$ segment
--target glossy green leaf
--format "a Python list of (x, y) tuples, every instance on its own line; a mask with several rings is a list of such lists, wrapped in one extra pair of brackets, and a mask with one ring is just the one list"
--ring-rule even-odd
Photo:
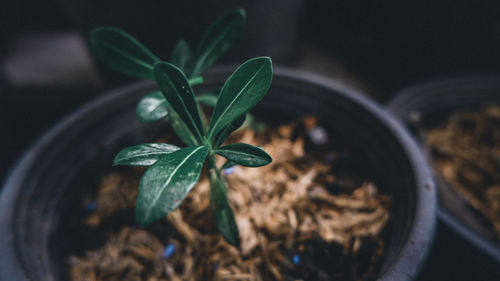
[(195, 146), (181, 149), (163, 157), (145, 171), (140, 181), (138, 196), (136, 204), (136, 218), (141, 226), (146, 226), (162, 218), (167, 214), (178, 207), (198, 180), (203, 166), (204, 161), (208, 153), (208, 148), (204, 146)]
[(169, 105), (163, 94), (159, 91), (154, 91), (144, 96), (139, 102), (136, 108), (136, 114), (139, 120), (146, 123), (156, 121), (168, 115), (167, 109)]
[(154, 70), (155, 74), (155, 78), (160, 88), (168, 102), (177, 113), (200, 143), (202, 142), (203, 137), (203, 125), (198, 111), (198, 107), (191, 87), (184, 73), (177, 67), (169, 63), (163, 62), (155, 64)]
[(168, 103), (163, 94), (159, 91), (155, 91), (143, 97), (137, 106), (136, 111), (139, 120), (146, 123), (156, 121), (165, 117), (175, 133), (187, 146), (193, 146), (198, 144), (197, 140), (185, 123), (175, 111)]
[(220, 92), (218, 100), (213, 112), (209, 130), (209, 139), (218, 134), (224, 127), (243, 114), (251, 109), (261, 100), (268, 90), (270, 86), (272, 78), (272, 66), (271, 59), (267, 57), (259, 57), (247, 61), (243, 64), (228, 78)]
[(220, 18), (215, 22), (206, 30), (198, 47), (195, 57), (192, 71), (192, 75), (195, 76), (200, 74), (214, 64), (222, 55), (228, 51), (237, 40), (245, 24), (246, 16), (243, 9), (238, 9)]
[(186, 72), (188, 66), (191, 61), (192, 57), (192, 51), (189, 45), (185, 40), (181, 39), (176, 42), (172, 51), (171, 56), (171, 62), (175, 65), (177, 66), (185, 72)]
[(237, 165), (239, 165), (235, 162), (230, 160), (227, 160), (220, 168), (220, 170), (223, 170), (228, 169)]
[(101, 62), (116, 71), (139, 78), (144, 78), (153, 79), (154, 75), (153, 71), (155, 63), (161, 61), (155, 55), (133, 37), (124, 31), (117, 28), (109, 27), (100, 27), (93, 30), (90, 35), (90, 44), (93, 52)]
[[(169, 105), (166, 99), (162, 93), (158, 90), (150, 93), (144, 96), (139, 102), (136, 108), (136, 114), (141, 122), (146, 123), (156, 121), (168, 115), (169, 110), (167, 110)], [(189, 80), (189, 84), (192, 85), (203, 82), (203, 77), (196, 77)], [(203, 96), (202, 99), (210, 99), (214, 97), (209, 97)], [(197, 101), (199, 98), (197, 96)]]
[(227, 193), (227, 189), (223, 180), (219, 177), (213, 174), (210, 178), (210, 204), (215, 222), (218, 230), (222, 235), (228, 243), (236, 247), (240, 247), (240, 242), (238, 229), (233, 211), (229, 204), (229, 202), (226, 193)]
[(198, 141), (197, 139), (190, 130), (181, 118), (170, 105), (167, 109), (169, 113), (166, 118), (168, 122), (177, 136), (188, 146), (193, 146), (198, 145)]
[(241, 127), (244, 123), (246, 119), (247, 115), (246, 113), (227, 125), (224, 129), (220, 131), (214, 139), (213, 143), (214, 147), (219, 147), (227, 138), (231, 133)]
[(170, 144), (160, 143), (147, 143), (134, 146), (128, 147), (122, 150), (115, 156), (113, 165), (143, 166), (149, 166), (154, 164), (158, 160), (162, 157), (176, 151), (180, 149), (179, 147)]
[(236, 143), (221, 147), (215, 150), (215, 154), (216, 153), (224, 157), (241, 165), (249, 167), (257, 167), (266, 165), (272, 162), (272, 158), (262, 149), (256, 146), (251, 145), (243, 143)]

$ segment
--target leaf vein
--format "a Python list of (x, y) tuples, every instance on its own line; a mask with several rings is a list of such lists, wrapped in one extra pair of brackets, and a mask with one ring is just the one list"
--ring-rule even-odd
[(223, 112), (219, 115), (219, 118), (215, 121), (214, 125), (211, 129), (210, 136), (209, 134), (209, 138), (210, 140), (215, 129), (220, 122), (220, 121), (226, 113), (232, 106), (240, 96), (246, 89), (249, 85), (261, 71), (265, 66), (266, 65), (262, 65), (249, 80), (245, 85), (238, 93), (228, 106), (227, 105)]
[(181, 97), (181, 95), (178, 90), (170, 79), (168, 79), (170, 78), (166, 79), (171, 86), (171, 88), (173, 88), (178, 98), (179, 98), (181, 102), (180, 103), (183, 108), (187, 114), (188, 117), (197, 133), (200, 142), (203, 139), (200, 131), (189, 110), (188, 110), (184, 101)]
[(158, 192), (151, 204), (152, 207), (148, 209), (146, 213), (145, 218), (149, 217), (152, 210), (156, 204), (160, 197), (166, 189), (173, 177), (177, 172), (180, 167), (195, 153), (199, 150), (203, 148), (203, 146), (200, 146), (194, 150), (188, 155), (179, 163), (168, 177), (165, 183), (162, 187), (160, 192)]
[(143, 62), (140, 58), (136, 57), (137, 56), (130, 55), (117, 48), (116, 48), (111, 44), (106, 43), (108, 42), (100, 42), (101, 44), (115, 52), (126, 58), (128, 58), (135, 62), (136, 63), (145, 67), (152, 71), (154, 69), (152, 64), (147, 63)]

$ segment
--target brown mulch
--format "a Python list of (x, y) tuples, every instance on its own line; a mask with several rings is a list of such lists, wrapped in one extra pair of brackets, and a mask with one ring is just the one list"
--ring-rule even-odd
[[(233, 172), (225, 177), (229, 187), (228, 195), (234, 209), (240, 233), (241, 249), (237, 249), (226, 243), (213, 227), (209, 205), (209, 181), (204, 175), (180, 208), (167, 216), (165, 224), (171, 229), (168, 236), (157, 235), (152, 231), (124, 225), (118, 233), (109, 233), (107, 244), (97, 249), (88, 251), (83, 255), (69, 258), (71, 280), (233, 280), (374, 280), (384, 251), (384, 244), (381, 234), (389, 219), (390, 197), (378, 193), (376, 186), (368, 180), (350, 192), (335, 195), (328, 190), (337, 180), (332, 171), (335, 164), (335, 153), (321, 151), (317, 153), (306, 151), (307, 134), (303, 133), (305, 127), (315, 125), (309, 118), (308, 122), (298, 122), (277, 127), (257, 135), (254, 131), (247, 129), (237, 131), (231, 141), (261, 145), (273, 158), (273, 162), (267, 166), (256, 168), (236, 167)], [(137, 178), (120, 172), (113, 172), (103, 178), (96, 201), (98, 208), (82, 220), (86, 227), (96, 227), (116, 212), (133, 209), (137, 190)], [(165, 246), (171, 250), (166, 255)], [(329, 159), (323, 159), (328, 153)]]
[(445, 180), (453, 186), (467, 201), (471, 205), (490, 221), (500, 242), (500, 106), (489, 106), (477, 111), (471, 111), (457, 112), (449, 116), (443, 124), (430, 130), (427, 135), (427, 142), (433, 153), (433, 162)]

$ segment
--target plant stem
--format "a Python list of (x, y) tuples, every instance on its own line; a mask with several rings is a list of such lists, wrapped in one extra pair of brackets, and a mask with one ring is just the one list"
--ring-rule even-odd
[(220, 178), (221, 177), (220, 172), (221, 171), (217, 168), (215, 158), (215, 154), (212, 152), (211, 151), (208, 157), (208, 168), (209, 176), (213, 177), (212, 176), (212, 173), (214, 173), (216, 177)]
[(208, 157), (208, 165), (210, 181), (210, 204), (213, 216), (218, 230), (228, 243), (238, 248), (240, 247), (239, 233), (234, 214), (227, 197), (227, 187), (225, 182), (221, 175), (220, 171), (216, 166), (215, 159), (215, 155), (212, 150)]

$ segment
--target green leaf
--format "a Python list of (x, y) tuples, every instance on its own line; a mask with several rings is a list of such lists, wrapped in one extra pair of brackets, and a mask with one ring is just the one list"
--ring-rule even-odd
[(236, 143), (221, 147), (215, 150), (215, 154), (216, 153), (224, 157), (241, 165), (249, 167), (257, 167), (266, 165), (272, 162), (272, 158), (262, 149), (256, 146), (251, 145), (243, 143)]
[(161, 61), (155, 55), (133, 37), (124, 31), (117, 28), (109, 27), (99, 27), (91, 31), (90, 38), (90, 44), (93, 52), (101, 62), (116, 71), (135, 77), (153, 79), (154, 75), (153, 71), (155, 63)]
[(204, 161), (208, 153), (208, 148), (204, 146), (195, 146), (181, 149), (163, 157), (145, 171), (140, 181), (138, 196), (136, 204), (136, 217), (140, 226), (146, 226), (162, 218), (167, 214), (178, 207), (199, 179)]
[(197, 96), (196, 99), (198, 102), (206, 105), (212, 107), (214, 107), (217, 101), (218, 97), (218, 95), (211, 93), (205, 93)]
[(184, 73), (177, 67), (169, 63), (164, 62), (160, 63), (156, 63), (154, 69), (156, 80), (165, 97), (196, 138), (199, 144), (203, 139), (203, 125), (198, 110), (198, 106), (195, 100), (192, 89)]
[(210, 67), (225, 53), (229, 50), (239, 37), (240, 34), (245, 24), (246, 16), (243, 9), (238, 9), (231, 12), (215, 21), (205, 32), (199, 45), (195, 56), (192, 74), (194, 76), (198, 75)]
[(259, 57), (247, 61), (240, 66), (227, 80), (223, 86), (213, 113), (209, 129), (209, 140), (222, 130), (228, 124), (255, 106), (261, 100), (268, 90), (270, 86), (272, 78), (272, 68), (271, 59), (267, 57)]
[(169, 113), (166, 118), (176, 135), (188, 146), (194, 146), (198, 145), (198, 141), (197, 139), (193, 134), (188, 127), (174, 109), (170, 106), (168, 106), (167, 110)]
[(179, 147), (173, 145), (162, 143), (147, 143), (134, 146), (128, 147), (122, 150), (115, 156), (113, 165), (145, 166), (149, 166), (154, 164), (158, 160), (162, 157), (176, 151), (180, 149)]
[(248, 114), (244, 114), (229, 124), (220, 132), (217, 135), (214, 139), (214, 144), (213, 142), (214, 147), (219, 147), (227, 138), (231, 133), (241, 127), (244, 123), (246, 119)]
[(168, 103), (163, 94), (159, 91), (155, 91), (143, 97), (137, 106), (136, 111), (139, 120), (146, 123), (159, 120), (165, 116), (176, 135), (188, 146), (193, 146), (198, 144), (196, 137), (192, 134), (190, 130), (184, 122), (171, 106)]
[(228, 199), (226, 194), (227, 190), (226, 186), (223, 180), (219, 177), (215, 175), (211, 175), (210, 180), (210, 203), (214, 219), (218, 230), (222, 235), (227, 242), (232, 245), (236, 247), (240, 247), (240, 242), (238, 229), (232, 208), (230, 207)]
[(227, 160), (220, 168), (220, 170), (223, 170), (228, 169), (237, 165), (237, 163), (233, 161), (229, 160)]
[(192, 57), (192, 53), (191, 49), (189, 45), (185, 40), (181, 39), (176, 42), (172, 51), (171, 56), (171, 62), (175, 65), (177, 66), (185, 72), (186, 72), (188, 66), (191, 61)]
[[(155, 121), (167, 116), (169, 104), (163, 94), (159, 91), (154, 91), (144, 96), (139, 102), (136, 108), (136, 114), (141, 122), (147, 123)], [(202, 95), (201, 98), (204, 101), (200, 101), (200, 97), (201, 96), (196, 97), (198, 101), (207, 103), (213, 101), (208, 101), (214, 98), (211, 96), (206, 95)], [(194, 78), (189, 80), (189, 84), (192, 85), (200, 81), (203, 81), (203, 78), (199, 77)], [(216, 102), (217, 97), (215, 97)], [(173, 109), (169, 110), (172, 111)]]
[(168, 111), (167, 109), (169, 105), (163, 94), (159, 91), (154, 91), (144, 96), (139, 102), (136, 108), (136, 114), (139, 120), (146, 123), (156, 121), (168, 115)]

